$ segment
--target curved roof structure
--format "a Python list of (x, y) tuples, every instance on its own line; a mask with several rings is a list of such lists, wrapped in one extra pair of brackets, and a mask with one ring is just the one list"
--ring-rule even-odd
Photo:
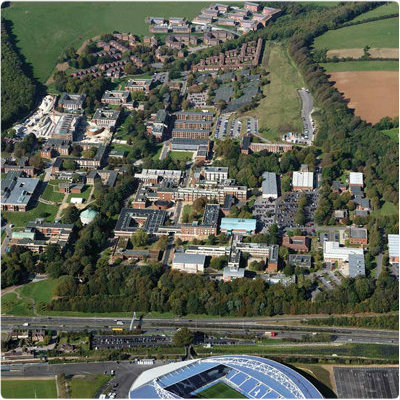
[(274, 361), (256, 356), (236, 355), (227, 355), (187, 361), (170, 364), (148, 370), (142, 373), (133, 384), (129, 393), (129, 399), (150, 398), (177, 399), (184, 398), (189, 398), (221, 381), (247, 398), (256, 399), (318, 399), (323, 398), (317, 389), (304, 377), (289, 367)]
[(90, 208), (85, 210), (80, 214), (80, 218), (83, 224), (87, 224), (91, 222), (96, 216), (98, 213), (98, 212)]

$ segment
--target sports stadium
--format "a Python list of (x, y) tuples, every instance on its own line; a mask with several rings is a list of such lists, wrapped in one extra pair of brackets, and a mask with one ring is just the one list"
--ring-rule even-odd
[(166, 365), (148, 370), (142, 373), (131, 386), (129, 394), (130, 399), (150, 398), (157, 399), (203, 398), (237, 398), (260, 399), (318, 399), (323, 398), (317, 389), (304, 377), (289, 367), (271, 360), (255, 356), (235, 355), (227, 355), (179, 362)]

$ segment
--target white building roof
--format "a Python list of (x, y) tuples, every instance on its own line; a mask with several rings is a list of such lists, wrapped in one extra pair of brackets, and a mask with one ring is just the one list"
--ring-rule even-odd
[(262, 188), (263, 195), (267, 197), (277, 197), (278, 195), (277, 182), (277, 178), (275, 173), (269, 172), (264, 172), (262, 176), (263, 177)]
[(389, 234), (388, 237), (389, 257), (399, 257), (399, 235), (397, 234)]
[(352, 185), (363, 185), (363, 173), (357, 172), (350, 172), (349, 180), (349, 184)]
[(326, 241), (323, 245), (324, 260), (329, 259), (337, 259), (343, 261), (348, 261), (349, 255), (354, 254), (363, 255), (364, 253), (362, 248), (356, 248), (340, 247), (338, 242)]
[(292, 186), (295, 187), (301, 187), (313, 189), (313, 172), (302, 172), (296, 171), (294, 172), (293, 173)]

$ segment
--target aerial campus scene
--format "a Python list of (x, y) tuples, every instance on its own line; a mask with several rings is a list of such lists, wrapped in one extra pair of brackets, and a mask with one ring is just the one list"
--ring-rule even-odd
[(149, 2), (5, 2), (1, 6), (1, 394), (3, 398), (249, 398), (254, 399), (395, 398), (399, 396), (398, 288), (399, 270), (398, 180), (399, 166), (399, 5), (395, 2)]

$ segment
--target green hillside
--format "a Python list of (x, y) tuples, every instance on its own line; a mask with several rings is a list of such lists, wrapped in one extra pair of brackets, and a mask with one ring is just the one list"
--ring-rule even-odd
[(330, 30), (316, 39), (314, 43), (314, 48), (327, 49), (343, 49), (364, 48), (367, 44), (372, 48), (397, 48), (399, 45), (399, 41), (398, 37), (399, 33), (399, 17), (386, 19), (342, 28), (335, 30)]
[(19, 46), (28, 63), (32, 63), (34, 76), (44, 83), (48, 79), (56, 64), (56, 60), (64, 48), (72, 45), (77, 49), (86, 40), (100, 34), (113, 31), (130, 32), (140, 35), (149, 35), (148, 26), (144, 21), (147, 16), (159, 16), (168, 17), (172, 16), (192, 18), (208, 3), (202, 2), (64, 2), (12, 2), (11, 7), (3, 9), (3, 17), (14, 22), (13, 32), (17, 37)]

